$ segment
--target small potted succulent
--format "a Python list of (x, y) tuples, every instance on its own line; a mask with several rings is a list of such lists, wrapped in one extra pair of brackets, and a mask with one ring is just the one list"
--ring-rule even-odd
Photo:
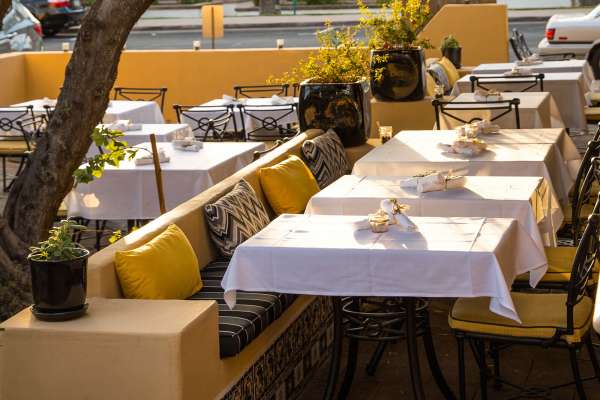
[(451, 35), (447, 35), (443, 40), (441, 44), (441, 51), (443, 56), (447, 58), (453, 63), (456, 68), (461, 68), (461, 48), (459, 43), (457, 39)]
[(34, 302), (32, 309), (33, 314), (38, 318), (44, 320), (62, 321), (75, 318), (84, 314), (87, 308), (86, 299), (87, 280), (86, 274), (89, 251), (72, 240), (73, 232), (86, 227), (77, 225), (75, 221), (69, 219), (61, 221), (57, 226), (50, 229), (48, 239), (31, 248), (28, 259), (31, 270), (32, 291)]
[(357, 29), (353, 27), (335, 30), (328, 21), (324, 30), (317, 33), (317, 38), (320, 44), (319, 50), (311, 54), (290, 72), (277, 79), (268, 79), (273, 83), (300, 83), (299, 105), (298, 105), (300, 129), (319, 128), (324, 130), (333, 129), (346, 147), (358, 146), (366, 142), (370, 131), (370, 87), (368, 79), (370, 68), (369, 54), (357, 37)]
[(413, 101), (423, 99), (426, 93), (426, 76), (425, 59), (423, 49), (433, 48), (429, 40), (417, 37), (429, 19), (430, 13), (429, 0), (393, 0), (383, 4), (378, 13), (372, 13), (362, 0), (357, 1), (362, 15), (359, 26), (369, 40), (369, 47), (371, 51), (371, 84), (374, 97), (384, 101)]

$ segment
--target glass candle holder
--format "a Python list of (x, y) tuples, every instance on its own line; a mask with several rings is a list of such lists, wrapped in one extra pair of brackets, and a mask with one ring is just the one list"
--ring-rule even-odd
[(380, 126), (379, 129), (379, 135), (381, 139), (382, 143), (385, 143), (392, 138), (393, 134), (393, 127), (391, 126)]

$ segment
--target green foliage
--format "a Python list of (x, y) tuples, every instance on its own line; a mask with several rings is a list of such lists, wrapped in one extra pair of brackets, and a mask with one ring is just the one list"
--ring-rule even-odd
[(309, 79), (315, 83), (351, 83), (359, 81), (369, 76), (370, 72), (370, 59), (369, 54), (364, 47), (364, 43), (356, 37), (358, 32), (355, 26), (341, 29), (334, 29), (328, 20), (324, 30), (317, 32), (317, 39), (320, 45), (319, 49), (312, 53), (290, 72), (286, 73), (280, 78), (269, 78), (268, 83), (283, 83), (294, 84)]
[(50, 229), (48, 239), (39, 243), (38, 246), (30, 247), (30, 258), (39, 261), (60, 261), (71, 260), (85, 255), (85, 250), (76, 243), (72, 241), (72, 237), (75, 230), (86, 230), (85, 226), (79, 225), (74, 221), (68, 219), (62, 221), (56, 226)]
[(445, 49), (454, 48), (460, 48), (460, 45), (457, 39), (452, 35), (447, 35), (442, 41), (440, 46), (442, 51)]
[(96, 127), (92, 134), (92, 138), (95, 144), (105, 150), (104, 154), (99, 154), (88, 160), (86, 164), (78, 169), (73, 174), (75, 180), (75, 184), (84, 183), (88, 183), (96, 178), (100, 178), (104, 171), (106, 165), (119, 166), (120, 162), (127, 158), (130, 160), (134, 158), (139, 149), (135, 149), (128, 146), (127, 142), (118, 139), (124, 135), (121, 131), (115, 130), (111, 130), (103, 126)]
[(393, 0), (383, 3), (378, 13), (373, 13), (362, 0), (356, 0), (362, 16), (359, 25), (362, 30), (364, 30), (369, 40), (369, 48), (376, 49), (411, 48), (421, 47), (424, 48), (434, 48), (428, 39), (419, 39), (418, 35), (422, 30), (428, 21), (430, 16), (429, 0)]

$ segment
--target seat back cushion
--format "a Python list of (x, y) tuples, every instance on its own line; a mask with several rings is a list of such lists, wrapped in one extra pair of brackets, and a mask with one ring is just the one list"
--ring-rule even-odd
[(435, 95), (435, 90), (436, 82), (433, 77), (429, 71), (427, 71), (426, 76), (426, 96), (430, 97), (434, 97)]
[(272, 166), (259, 169), (259, 178), (262, 189), (271, 207), (277, 215), (285, 213), (296, 214), (303, 213), (310, 198), (320, 190), (317, 181), (305, 163), (298, 157), (291, 154), (288, 158)]
[(254, 190), (245, 180), (241, 180), (231, 191), (212, 203), (206, 205), (204, 209), (212, 240), (223, 257), (231, 258), (237, 246), (261, 230), (270, 222), (268, 214), (260, 200), (258, 199)]
[(444, 69), (449, 80), (450, 87), (452, 88), (456, 82), (460, 79), (460, 75), (458, 71), (454, 65), (448, 58), (444, 57), (442, 57), (438, 62)]
[(306, 163), (316, 179), (321, 189), (323, 189), (342, 176), (350, 172), (350, 165), (344, 147), (336, 133), (330, 129), (324, 134), (311, 140), (306, 140), (302, 146), (302, 152)]
[(198, 261), (193, 249), (183, 231), (176, 225), (172, 224), (164, 231), (144, 245), (134, 249), (115, 252), (115, 266), (122, 290), (126, 298), (139, 299), (185, 299), (200, 290), (202, 285), (198, 268)]
[(446, 94), (448, 94), (452, 88), (450, 81), (445, 69), (443, 67), (439, 62), (435, 62), (430, 65), (428, 71), (433, 77), (437, 85), (442, 85)]

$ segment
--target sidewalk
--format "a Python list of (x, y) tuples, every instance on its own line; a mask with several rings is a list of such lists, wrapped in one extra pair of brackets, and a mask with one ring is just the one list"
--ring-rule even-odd
[[(251, 2), (235, 3), (224, 4), (225, 10), (224, 24), (226, 29), (259, 28), (312, 27), (322, 27), (326, 20), (330, 20), (333, 25), (342, 25), (355, 24), (360, 18), (357, 8), (332, 10), (324, 9), (298, 10), (296, 15), (292, 15), (292, 11), (284, 10), (281, 15), (273, 16), (259, 16), (257, 11), (248, 11), (240, 12), (235, 9), (251, 6)], [(201, 30), (201, 13), (200, 8), (170, 9), (154, 9), (150, 8), (142, 17), (134, 27), (135, 31), (162, 30)], [(590, 9), (541, 9), (537, 10), (509, 10), (509, 22), (544, 22), (554, 14), (561, 13), (566, 14), (586, 12)]]

